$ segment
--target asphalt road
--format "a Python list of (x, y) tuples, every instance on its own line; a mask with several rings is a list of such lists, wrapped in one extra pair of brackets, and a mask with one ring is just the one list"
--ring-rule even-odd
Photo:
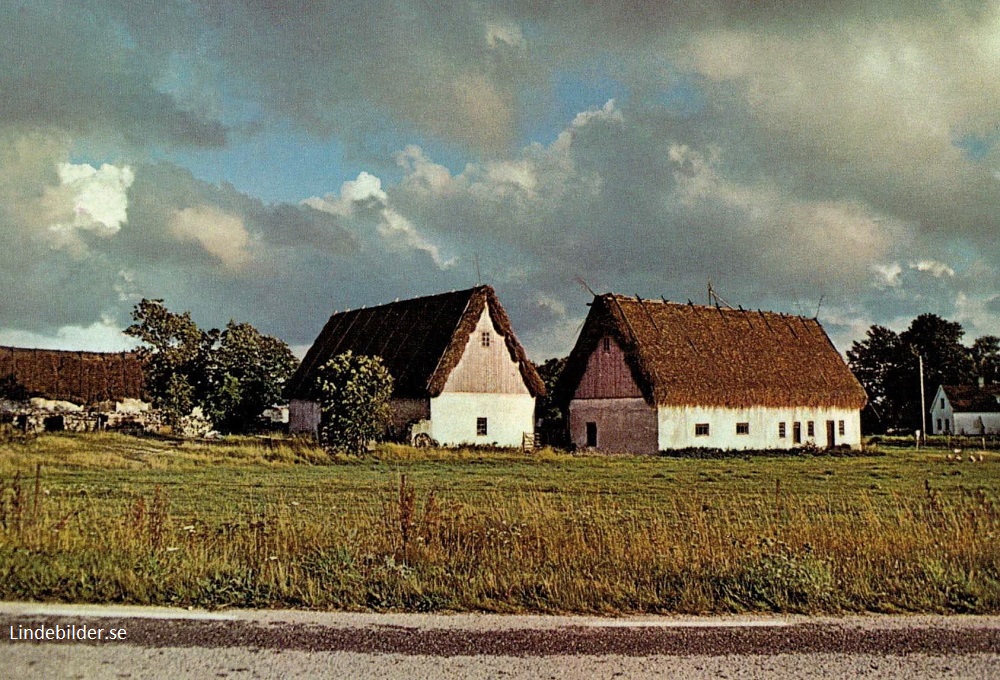
[[(650, 677), (717, 678), (1000, 678), (1000, 617), (856, 617), (839, 619), (803, 617), (723, 618), (662, 617), (610, 619), (590, 617), (317, 613), (290, 611), (196, 612), (158, 608), (66, 606), (0, 603), (0, 678), (283, 678), (294, 677), (383, 678), (635, 678)], [(93, 639), (56, 640), (61, 635)], [(30, 639), (39, 635), (54, 638), (41, 641)]]

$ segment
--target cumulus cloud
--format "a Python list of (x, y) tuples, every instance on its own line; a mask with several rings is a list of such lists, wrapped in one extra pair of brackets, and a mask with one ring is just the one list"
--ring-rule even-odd
[(248, 249), (250, 238), (242, 219), (236, 215), (226, 213), (212, 206), (199, 206), (176, 211), (170, 221), (170, 232), (181, 240), (192, 240), (200, 244), (207, 253), (219, 261), (230, 270), (240, 270), (250, 261), (251, 257)]
[(99, 169), (87, 164), (64, 163), (56, 164), (61, 187), (50, 191), (48, 198), (51, 204), (61, 199), (65, 204), (60, 212), (68, 212), (71, 205), (72, 220), (53, 224), (49, 228), (54, 246), (70, 248), (78, 254), (87, 249), (80, 237), (80, 232), (90, 232), (100, 237), (109, 238), (117, 234), (127, 219), (128, 198), (127, 191), (134, 181), (134, 175), (130, 166), (118, 167), (104, 163)]
[(938, 278), (945, 277), (954, 277), (956, 273), (951, 267), (944, 263), (929, 259), (925, 259), (917, 262), (910, 262), (910, 268), (922, 272), (927, 272)]
[(447, 269), (455, 263), (455, 259), (446, 259), (442, 256), (440, 248), (422, 235), (408, 219), (389, 206), (387, 193), (382, 189), (381, 179), (363, 170), (355, 180), (343, 182), (339, 195), (330, 194), (323, 198), (315, 197), (304, 200), (304, 204), (314, 209), (343, 217), (356, 217), (359, 212), (367, 211), (376, 213), (378, 217), (375, 230), (389, 249), (399, 252), (418, 251), (428, 256), (439, 269)]
[[(307, 342), (331, 310), (472, 285), (481, 275), (497, 287), (533, 353), (568, 351), (588, 296), (573, 280), (576, 276), (598, 289), (681, 298), (696, 297), (710, 277), (730, 302), (807, 312), (824, 296), (824, 313), (841, 342), (866, 322), (893, 323), (927, 310), (962, 319), (973, 332), (989, 328), (998, 303), (1000, 120), (1000, 11), (994, 3), (816, 3), (789, 11), (783, 3), (708, 2), (456, 3), (316, 2), (294, 5), (261, 0), (212, 3), (137, 2), (44, 3), (0, 9), (9, 33), (0, 56), (0, 232), (0, 314), (5, 326), (36, 338), (123, 317), (137, 296), (155, 296), (211, 325), (245, 317), (299, 345)], [(272, 204), (224, 181), (205, 181), (214, 151), (236, 141), (291, 149), (306, 139), (343, 148), (320, 187)], [(299, 169), (259, 153), (275, 174)]]

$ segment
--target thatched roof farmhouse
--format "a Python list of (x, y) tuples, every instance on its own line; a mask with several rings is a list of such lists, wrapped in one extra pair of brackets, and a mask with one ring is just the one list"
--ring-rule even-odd
[(596, 296), (560, 381), (559, 391), (568, 401), (572, 442), (601, 449), (651, 453), (666, 449), (697, 447), (732, 449), (784, 448), (810, 444), (824, 446), (860, 444), (860, 413), (867, 396), (817, 320), (769, 312), (730, 309), (608, 294)]
[(544, 385), (514, 334), (508, 318), (492, 287), (480, 286), (470, 289), (406, 300), (370, 308), (333, 313), (290, 382), (286, 392), (290, 399), (290, 431), (315, 434), (319, 423), (319, 407), (309, 394), (318, 369), (333, 357), (349, 350), (356, 354), (380, 357), (394, 378), (393, 409), (396, 428), (416, 427), (412, 432), (446, 445), (472, 443), (520, 446), (525, 434), (533, 433), (535, 397), (544, 394)]

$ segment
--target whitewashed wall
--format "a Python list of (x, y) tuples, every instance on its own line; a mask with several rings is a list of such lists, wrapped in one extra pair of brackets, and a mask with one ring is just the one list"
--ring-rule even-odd
[[(955, 425), (954, 418), (954, 414), (950, 403), (941, 387), (939, 387), (936, 393), (931, 406), (930, 415), (931, 420), (928, 424), (928, 430), (933, 434), (942, 434), (946, 431), (944, 426), (946, 419), (951, 425)], [(950, 426), (948, 432), (953, 431)], [(938, 424), (939, 420), (941, 423), (940, 427)]]
[[(750, 449), (791, 448), (811, 443), (821, 448), (827, 447), (827, 420), (834, 421), (835, 445), (847, 444), (854, 448), (859, 447), (861, 441), (860, 410), (829, 408), (792, 408), (782, 409), (762, 407), (743, 409), (732, 409), (717, 407), (672, 407), (660, 406), (657, 414), (660, 450), (694, 447), (729, 449)], [(695, 436), (695, 426), (700, 423), (709, 423), (709, 436)], [(794, 442), (794, 422), (801, 422), (802, 441), (799, 445)], [(749, 423), (749, 434), (736, 435), (736, 423)], [(779, 437), (779, 422), (786, 422), (786, 437)], [(813, 421), (815, 435), (809, 438), (807, 424)], [(845, 435), (839, 435), (839, 423), (843, 419), (845, 426)]]
[[(524, 433), (534, 433), (535, 400), (524, 383), (518, 363), (512, 359), (502, 336), (495, 331), (487, 307), (483, 312), (468, 340), (461, 359), (452, 371), (440, 395), (430, 400), (430, 435), (442, 445), (478, 444), (520, 447)], [(484, 436), (477, 434), (477, 420), (486, 416), (488, 433)], [(489, 346), (483, 347), (482, 333), (490, 334)]]
[(991, 413), (958, 413), (954, 414), (954, 434), (974, 436), (977, 435), (993, 435), (1000, 434), (1000, 413)]
[[(431, 422), (431, 436), (442, 445), (476, 444), (521, 447), (524, 432), (532, 433), (534, 429), (535, 398), (528, 394), (504, 394), (446, 392), (430, 400)], [(476, 426), (478, 417), (487, 417), (488, 433), (484, 436), (478, 436)]]

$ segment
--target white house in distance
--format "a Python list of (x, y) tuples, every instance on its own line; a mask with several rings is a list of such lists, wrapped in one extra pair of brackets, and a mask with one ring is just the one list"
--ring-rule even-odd
[(1000, 385), (986, 385), (981, 383), (976, 385), (951, 386), (943, 385), (938, 388), (931, 409), (931, 430), (933, 434), (951, 434), (972, 436), (993, 435), (1000, 434)]
[(290, 399), (290, 432), (317, 434), (320, 417), (319, 405), (309, 394), (317, 370), (331, 358), (349, 350), (356, 354), (380, 357), (395, 380), (392, 400), (393, 426), (399, 431), (425, 435), (443, 445), (477, 444), (521, 447), (524, 435), (534, 433), (535, 396), (544, 395), (544, 385), (515, 336), (509, 320), (492, 287), (482, 285), (471, 289), (412, 299), (374, 307), (333, 314), (290, 381), (287, 393)]
[(646, 454), (679, 448), (760, 449), (791, 448), (810, 444), (820, 447), (861, 445), (860, 412), (868, 398), (817, 320), (774, 313), (648, 300), (612, 294), (596, 296), (560, 381), (559, 391), (568, 402), (570, 438), (576, 446)]

